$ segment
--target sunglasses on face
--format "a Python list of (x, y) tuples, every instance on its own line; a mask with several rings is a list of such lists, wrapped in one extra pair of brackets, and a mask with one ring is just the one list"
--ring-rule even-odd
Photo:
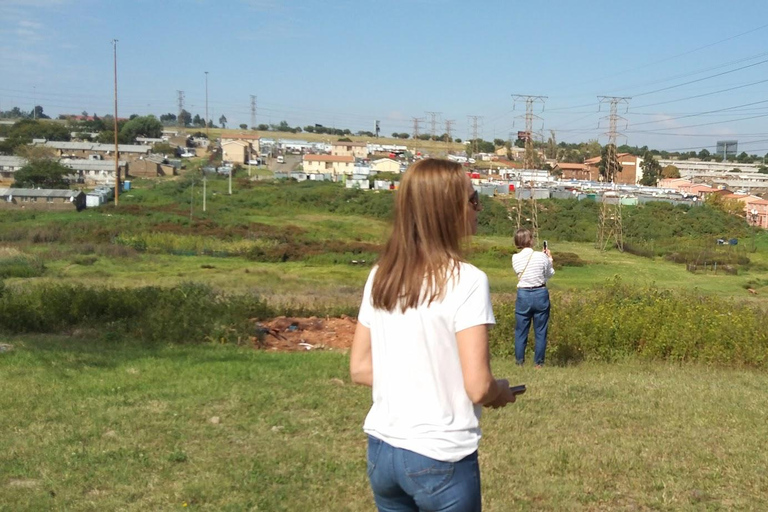
[(475, 190), (471, 195), (469, 198), (469, 202), (472, 206), (475, 211), (479, 211), (479, 195), (477, 190)]

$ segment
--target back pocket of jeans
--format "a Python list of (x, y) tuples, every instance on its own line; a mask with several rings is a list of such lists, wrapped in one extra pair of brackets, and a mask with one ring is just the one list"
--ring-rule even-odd
[(436, 460), (428, 457), (411, 452), (406, 452), (403, 457), (405, 473), (410, 480), (417, 486), (429, 494), (433, 494), (438, 492), (448, 484), (452, 478), (455, 468), (455, 463)]

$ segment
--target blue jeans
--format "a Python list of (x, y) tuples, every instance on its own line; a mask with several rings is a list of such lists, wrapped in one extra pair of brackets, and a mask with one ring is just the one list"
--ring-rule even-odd
[(396, 448), (374, 437), (368, 436), (368, 475), (375, 500), (379, 512), (407, 512), (430, 511), (453, 512), (481, 512), (481, 489), (477, 451), (457, 462), (443, 462), (403, 449)]
[(535, 339), (534, 364), (539, 365), (544, 365), (547, 340), (548, 324), (550, 313), (550, 302), (549, 293), (546, 287), (530, 289), (518, 288), (515, 310), (515, 356), (518, 364), (524, 364), (525, 354), (531, 322), (533, 321)]

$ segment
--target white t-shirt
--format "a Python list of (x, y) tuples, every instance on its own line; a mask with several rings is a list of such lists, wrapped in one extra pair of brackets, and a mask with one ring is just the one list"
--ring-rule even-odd
[(449, 279), (444, 299), (403, 311), (398, 308), (391, 312), (374, 308), (370, 297), (376, 267), (370, 272), (357, 321), (371, 330), (371, 340), (373, 369), (372, 406), (364, 424), (364, 432), (396, 447), (406, 449), (438, 460), (456, 462), (477, 450), (481, 436), (479, 421), (482, 407), (473, 404), (465, 390), (455, 333), (474, 326), (495, 323), (490, 297), (488, 277), (481, 271), (468, 263), (460, 263), (459, 279)]

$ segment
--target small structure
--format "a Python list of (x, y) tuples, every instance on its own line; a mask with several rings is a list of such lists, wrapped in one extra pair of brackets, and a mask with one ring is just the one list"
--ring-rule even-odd
[(304, 155), (303, 160), (303, 171), (309, 174), (316, 173), (340, 175), (352, 174), (354, 171), (355, 158), (351, 156), (319, 155)]
[(331, 155), (336, 156), (351, 156), (355, 158), (359, 158), (363, 159), (368, 157), (368, 147), (367, 143), (361, 142), (350, 142), (338, 141), (331, 144)]
[(250, 159), (251, 151), (251, 147), (249, 143), (241, 140), (229, 140), (221, 143), (222, 151), (222, 157), (223, 161), (245, 165)]
[(151, 155), (146, 158), (133, 161), (129, 164), (128, 171), (129, 175), (133, 177), (155, 178), (165, 176), (172, 176), (178, 174), (176, 167), (170, 163), (164, 158), (157, 156)]
[(378, 173), (382, 172), (395, 173), (401, 173), (401, 164), (397, 161), (393, 159), (389, 158), (383, 158), (376, 160), (372, 161), (370, 165), (371, 169)]
[(21, 157), (0, 155), (0, 183), (4, 182), (9, 183), (13, 182), (15, 173), (27, 164), (27, 160)]
[(58, 210), (68, 211), (73, 210), (80, 211), (86, 207), (86, 196), (82, 191), (72, 190), (50, 189), (0, 189), (0, 209), (10, 210), (15, 209)]

